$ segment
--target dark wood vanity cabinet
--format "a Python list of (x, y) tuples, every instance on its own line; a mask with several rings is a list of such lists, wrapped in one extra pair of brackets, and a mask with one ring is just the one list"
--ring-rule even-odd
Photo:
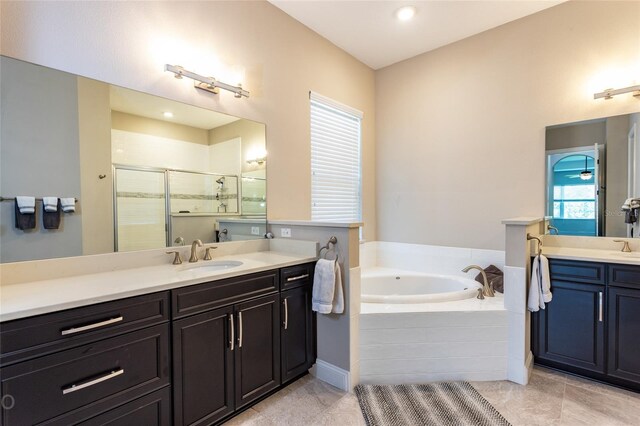
[(207, 425), (219, 423), (306, 372), (315, 362), (315, 318), (311, 310), (311, 290), (314, 264), (305, 264), (184, 287), (172, 290), (12, 321), (0, 324), (0, 387), (2, 400), (0, 426), (35, 424), (60, 425)]
[(310, 263), (282, 269), (281, 274), (281, 331), (281, 383), (285, 384), (304, 373), (316, 362), (316, 340), (315, 336), (316, 324), (316, 317), (311, 308), (313, 279), (315, 264)]
[(542, 310), (532, 315), (532, 347), (536, 363), (552, 367), (634, 389), (640, 390), (640, 286), (640, 266), (609, 264), (550, 259), (550, 271), (553, 300)]
[[(0, 385), (2, 400), (0, 424), (7, 426), (33, 424), (67, 425), (84, 424), (104, 424), (100, 419), (112, 418), (113, 413), (135, 412), (135, 418), (153, 424), (168, 424), (170, 409), (170, 388), (171, 376), (168, 292), (162, 292), (114, 302), (110, 302), (13, 321), (0, 324), (2, 363), (0, 370)], [(157, 395), (151, 399), (140, 399), (153, 393)]]
[[(283, 269), (239, 277), (239, 286), (233, 286), (233, 279), (225, 280), (173, 290), (174, 314), (184, 317), (173, 322), (174, 402), (174, 422), (176, 426), (213, 424), (228, 418), (234, 412), (250, 405), (278, 388), (283, 384), (305, 373), (314, 363), (313, 349), (315, 341), (315, 331), (311, 309), (311, 292), (313, 263)], [(234, 302), (221, 308), (211, 309), (220, 306), (219, 298), (222, 293), (225, 300)], [(280, 292), (281, 287), (292, 289)], [(198, 312), (189, 317), (187, 312)], [(286, 314), (290, 316), (285, 327)]]
[(199, 425), (210, 424), (231, 414), (234, 410), (234, 356), (232, 348), (233, 305), (181, 319), (173, 322), (173, 377), (174, 399), (174, 425)]

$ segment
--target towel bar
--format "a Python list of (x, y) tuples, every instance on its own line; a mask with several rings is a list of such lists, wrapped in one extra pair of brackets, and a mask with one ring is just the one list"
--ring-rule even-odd
[[(17, 198), (13, 197), (0, 197), (0, 202), (7, 201), (13, 201)], [(42, 198), (35, 198), (36, 201), (42, 202)], [(76, 203), (79, 201), (77, 198), (74, 198)]]

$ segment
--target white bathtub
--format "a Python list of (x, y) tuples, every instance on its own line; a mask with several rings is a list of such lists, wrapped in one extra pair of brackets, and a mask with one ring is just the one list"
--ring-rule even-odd
[(507, 379), (507, 360), (508, 334), (507, 315), (502, 294), (480, 300), (476, 298), (480, 284), (474, 280), (478, 271), (470, 271), (467, 275), (460, 271), (468, 265), (475, 264), (485, 267), (492, 263), (502, 269), (504, 265), (504, 252), (485, 250), (384, 242), (369, 242), (360, 245), (360, 260), (361, 272), (360, 289), (361, 299), (359, 320), (358, 349), (353, 351), (359, 356), (359, 381), (366, 384), (402, 384), (465, 380), (469, 381), (502, 380)]
[(386, 272), (363, 273), (361, 285), (361, 303), (385, 303), (390, 304), (413, 303), (432, 303), (462, 300), (476, 297), (481, 284), (468, 278), (439, 274), (434, 274), (398, 271), (384, 271)]

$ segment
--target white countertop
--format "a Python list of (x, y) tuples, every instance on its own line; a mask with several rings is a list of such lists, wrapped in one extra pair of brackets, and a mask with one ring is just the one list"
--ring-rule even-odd
[(206, 265), (207, 261), (177, 265), (168, 264), (73, 276), (69, 277), (20, 283), (0, 286), (0, 322), (6, 321), (73, 308), (181, 287), (216, 280), (315, 261), (315, 257), (302, 256), (272, 251), (264, 251), (216, 257), (214, 261), (227, 261), (231, 260), (244, 262), (241, 266), (211, 272), (197, 267)]
[(543, 254), (549, 258), (573, 260), (622, 264), (640, 265), (640, 252), (625, 253), (618, 250), (589, 249), (581, 248), (565, 247), (543, 246)]

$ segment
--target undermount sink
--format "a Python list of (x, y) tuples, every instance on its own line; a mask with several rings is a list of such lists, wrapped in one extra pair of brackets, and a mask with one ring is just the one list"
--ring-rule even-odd
[(202, 261), (184, 266), (180, 271), (212, 271), (210, 272), (221, 270), (234, 268), (243, 265), (243, 261), (237, 261), (229, 260), (227, 261)]

